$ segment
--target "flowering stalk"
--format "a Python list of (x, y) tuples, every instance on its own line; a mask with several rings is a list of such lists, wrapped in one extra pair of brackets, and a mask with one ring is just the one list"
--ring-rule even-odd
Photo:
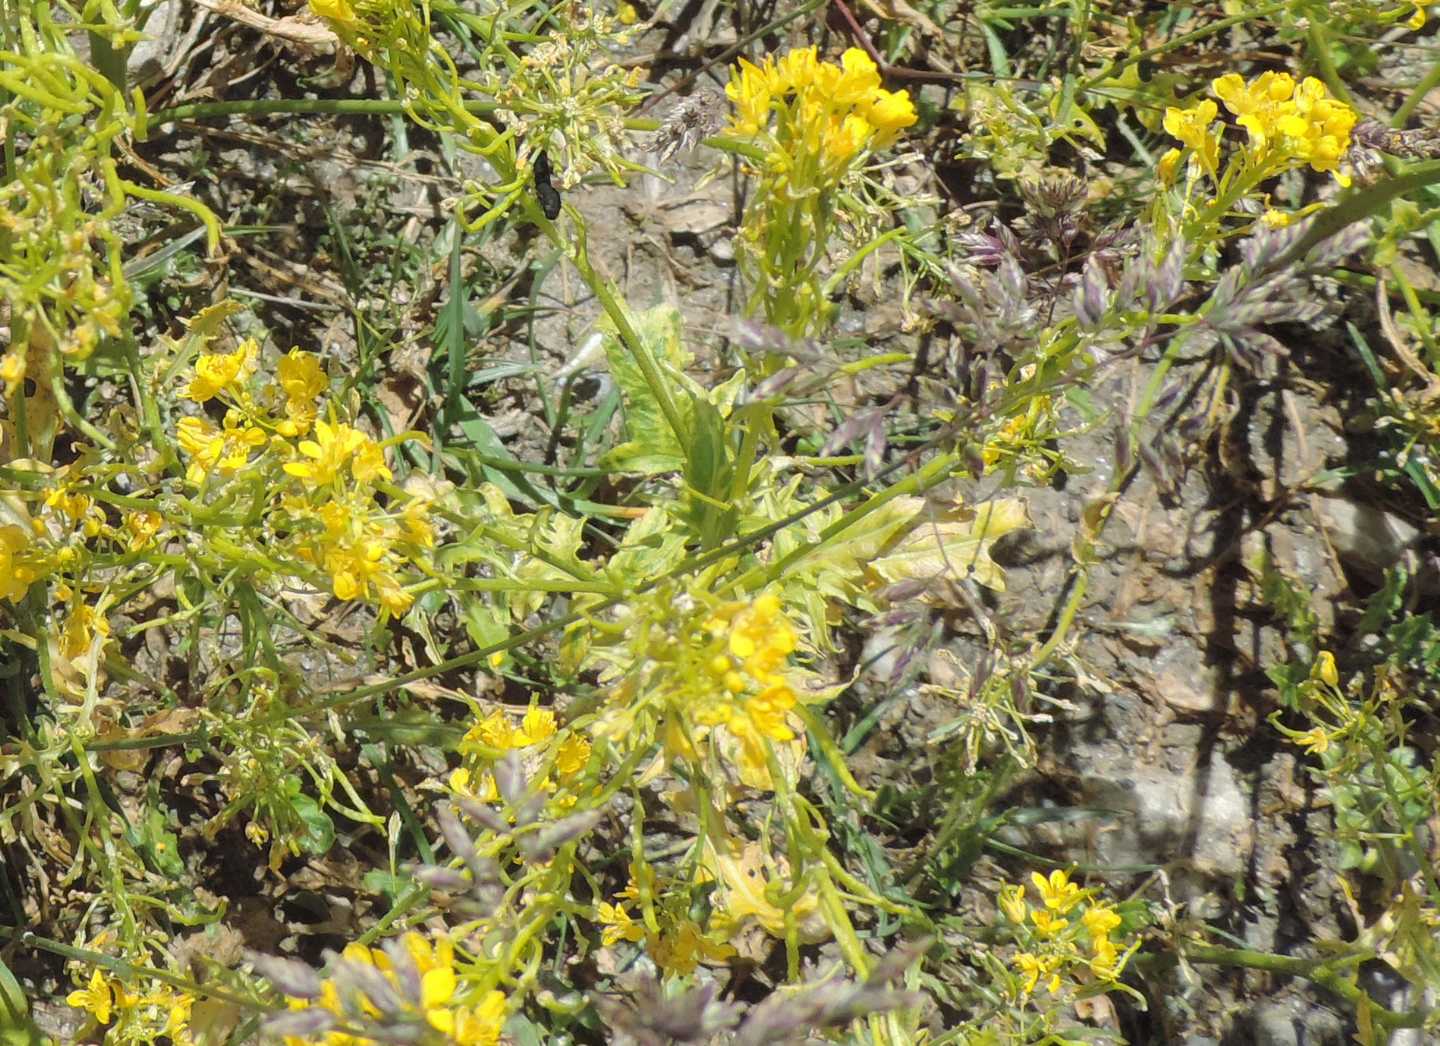
[(753, 200), (747, 208), (739, 242), (739, 264), (752, 285), (747, 311), (762, 314), (770, 324), (796, 338), (820, 331), (827, 323), (830, 309), (819, 274), (826, 260), (838, 190), (876, 152), (890, 146), (917, 118), (907, 92), (883, 89), (877, 67), (862, 49), (847, 50), (838, 65), (818, 60), (816, 47), (793, 50), (780, 59), (767, 56), (759, 67), (741, 58), (725, 90), (735, 107), (731, 133), (753, 142), (763, 153)]
[[(1263, 183), (1305, 163), (1315, 171), (1330, 172), (1342, 187), (1349, 187), (1350, 177), (1339, 169), (1358, 115), (1347, 105), (1330, 97), (1323, 82), (1309, 77), (1298, 83), (1286, 73), (1267, 72), (1248, 83), (1234, 72), (1215, 79), (1210, 87), (1248, 136), (1246, 146), (1232, 151), (1223, 169), (1220, 165), (1221, 136), (1215, 120), (1219, 110), (1214, 100), (1206, 99), (1187, 109), (1166, 108), (1164, 129), (1182, 142), (1183, 148), (1170, 149), (1158, 164), (1161, 183), (1173, 183), (1181, 160), (1188, 154), (1186, 197), (1205, 181), (1214, 187), (1214, 197), (1193, 211), (1187, 202), (1182, 227), (1185, 240), (1207, 249), (1218, 236), (1220, 224), (1241, 199), (1247, 198)], [(1264, 220), (1274, 226), (1289, 224), (1295, 216), (1268, 208)]]

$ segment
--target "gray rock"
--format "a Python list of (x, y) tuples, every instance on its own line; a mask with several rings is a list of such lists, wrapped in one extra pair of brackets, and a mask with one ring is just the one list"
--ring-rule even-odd
[(1375, 506), (1344, 497), (1319, 496), (1312, 503), (1319, 522), (1345, 564), (1368, 578), (1376, 579), (1387, 569), (1399, 562), (1414, 547), (1420, 536), (1420, 530), (1405, 519)]
[(1290, 1005), (1285, 1002), (1266, 1003), (1253, 1014), (1251, 1023), (1252, 1041), (1255, 1046), (1300, 1046), (1300, 1022)]
[[(1096, 838), (1096, 860), (1104, 865), (1125, 866), (1183, 861), (1202, 875), (1243, 879), (1253, 840), (1249, 793), (1221, 752), (1216, 751), (1206, 765), (1191, 764), (1176, 772), (1164, 766), (1140, 762), (1133, 750), (1114, 759), (1076, 760), (1087, 771), (1082, 783), (1083, 803), (1119, 812), (1110, 829)], [(1177, 899), (1189, 900), (1193, 895), (1177, 882)]]
[(1314, 1046), (1342, 1046), (1347, 1040), (1344, 1022), (1332, 1011), (1300, 995), (1264, 1002), (1251, 1013), (1247, 1028), (1243, 1027), (1227, 1040), (1235, 1046)]

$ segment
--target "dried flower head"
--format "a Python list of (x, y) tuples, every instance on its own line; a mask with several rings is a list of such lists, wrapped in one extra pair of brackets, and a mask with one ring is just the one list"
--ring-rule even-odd
[(678, 153), (690, 151), (702, 140), (715, 134), (724, 126), (725, 113), (723, 97), (713, 91), (698, 91), (688, 97), (682, 98), (673, 105), (656, 133), (655, 144), (658, 165), (667, 163)]

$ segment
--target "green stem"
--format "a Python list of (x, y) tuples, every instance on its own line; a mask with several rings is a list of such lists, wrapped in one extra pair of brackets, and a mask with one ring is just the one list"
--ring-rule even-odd
[(1390, 121), (1390, 127), (1398, 129), (1403, 128), (1415, 111), (1424, 100), (1440, 83), (1440, 60), (1437, 60), (1396, 110)]
[(126, 195), (164, 207), (171, 207), (188, 211), (197, 217), (207, 230), (207, 245), (212, 254), (218, 247), (222, 235), (220, 220), (209, 208), (199, 201), (187, 196), (150, 189), (127, 180), (121, 179), (120, 185)]
[(1128, 67), (1178, 49), (1183, 49), (1210, 36), (1235, 26), (1264, 19), (1284, 9), (1285, 3), (1272, 3), (1247, 13), (1218, 20), (1192, 32), (1178, 36), (1133, 55), (1114, 60), (1096, 74), (1080, 84), (1078, 91), (1088, 91)]
[(50, 390), (55, 399), (60, 413), (71, 426), (83, 433), (97, 445), (112, 452), (117, 449), (113, 441), (77, 412), (69, 395), (61, 381), (57, 380), (50, 383)]
[[(392, 116), (406, 113), (405, 103), (391, 99), (261, 99), (238, 101), (189, 103), (155, 111), (147, 115), (147, 128), (179, 122), (229, 118), (235, 116), (255, 116), (297, 114)], [(764, 151), (744, 139), (720, 135), (704, 139), (702, 145), (759, 162), (765, 159)], [(661, 122), (653, 118), (637, 117), (624, 120), (627, 131), (652, 132), (659, 128)], [(470, 100), (463, 103), (464, 112), (474, 115), (491, 115), (500, 107), (494, 102)]]
[(827, 299), (834, 291), (863, 261), (867, 256), (882, 246), (908, 233), (908, 228), (900, 226), (872, 240), (840, 266), (834, 274), (822, 284), (822, 295)]
[(92, 950), (73, 947), (35, 934), (28, 931), (17, 934), (12, 929), (2, 929), (12, 940), (17, 937), (24, 948), (33, 948), (52, 953), (66, 959), (81, 962), (93, 967), (106, 969), (123, 978), (130, 979), (141, 977), (157, 980), (190, 994), (221, 1000), (240, 1007), (245, 1010), (268, 1010), (262, 1003), (210, 986), (201, 986), (192, 981), (157, 968), (139, 966)]
[[(224, 118), (232, 116), (257, 116), (283, 114), (312, 114), (388, 116), (406, 113), (405, 104), (399, 100), (343, 98), (339, 99), (261, 99), (238, 101), (189, 103), (149, 113), (147, 122), (150, 127), (186, 120), (200, 120)], [(499, 106), (491, 102), (468, 101), (463, 104), (466, 111), (476, 115), (493, 113)]]
[(671, 395), (671, 384), (661, 372), (658, 364), (650, 350), (631, 324), (627, 310), (621, 305), (608, 281), (595, 271), (588, 257), (588, 245), (584, 224), (576, 224), (577, 241), (572, 256), (573, 262), (587, 284), (597, 297), (616, 330), (617, 335), (633, 357), (688, 462), (692, 453), (690, 434)]
[(1324, 82), (1334, 96), (1354, 109), (1359, 108), (1333, 61), (1328, 34), (1323, 23), (1317, 20), (1311, 20), (1307, 35), (1309, 49)]
[[(1088, 570), (1085, 564), (1077, 562), (1074, 567), (1074, 582), (1052, 633), (1030, 659), (1029, 671), (1033, 672), (1045, 663), (1064, 639), (1073, 623), (1088, 588)], [(1108, 510), (1102, 522), (1108, 521), (1109, 515)], [(1100, 528), (1096, 528), (1096, 535), (1098, 538)], [(1094, 543), (1087, 541), (1087, 546)]]
[(1317, 215), (1297, 242), (1269, 266), (1269, 271), (1281, 271), (1300, 262), (1313, 248), (1353, 223), (1372, 216), (1397, 197), (1426, 186), (1440, 183), (1440, 159), (1413, 164), (1391, 179), (1347, 194), (1336, 204)]
[(1324, 960), (1275, 955), (1246, 949), (1222, 948), (1181, 941), (1180, 952), (1188, 962), (1241, 967), (1303, 978), (1329, 991), (1355, 1006), (1366, 1005), (1371, 1019), (1388, 1029), (1422, 1027), (1426, 1014), (1421, 1010), (1401, 1012), (1391, 1011), (1374, 1002), (1355, 983), (1353, 972), (1345, 974), (1374, 954), (1364, 951)]

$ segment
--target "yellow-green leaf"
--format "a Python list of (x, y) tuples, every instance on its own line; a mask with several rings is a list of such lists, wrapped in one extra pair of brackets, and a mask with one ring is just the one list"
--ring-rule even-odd
[(1024, 501), (1008, 497), (973, 507), (959, 505), (928, 520), (923, 518), (883, 555), (869, 565), (873, 574), (888, 583), (948, 576), (957, 579), (969, 578), (996, 591), (1005, 591), (1005, 572), (989, 557), (994, 541), (1030, 523)]

